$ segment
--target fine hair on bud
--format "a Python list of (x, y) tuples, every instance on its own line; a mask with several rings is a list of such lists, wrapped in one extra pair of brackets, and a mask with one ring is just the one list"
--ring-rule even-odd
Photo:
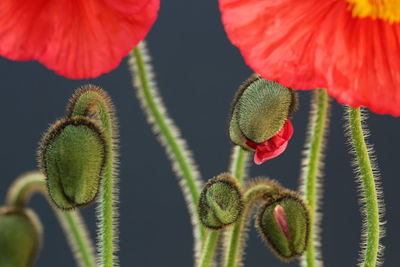
[(16, 209), (9, 207), (2, 207), (0, 210), (0, 267), (8, 267), (12, 266), (25, 267), (33, 266), (42, 245), (42, 237), (43, 233), (42, 226), (39, 219), (33, 211), (29, 209)]
[(238, 145), (247, 150), (255, 151), (246, 144), (246, 140), (250, 140), (256, 143), (260, 143), (269, 139), (279, 132), (285, 124), (286, 120), (292, 116), (293, 112), (297, 109), (298, 101), (297, 93), (292, 90), (281, 85), (276, 82), (269, 81), (262, 78), (254, 73), (249, 79), (242, 84), (236, 93), (232, 102), (229, 122), (228, 133), (230, 139), (233, 144)]
[(211, 179), (205, 184), (201, 193), (198, 208), (200, 220), (204, 226), (210, 229), (217, 230), (221, 229), (236, 222), (240, 217), (242, 213), (244, 204), (243, 205), (242, 193), (235, 179), (228, 173), (224, 173)]
[(256, 219), (256, 226), (261, 236), (277, 257), (286, 262), (299, 257), (305, 252), (308, 246), (310, 237), (310, 216), (308, 208), (300, 196), (293, 192), (288, 190), (287, 190), (271, 198), (260, 207)]
[(105, 136), (99, 125), (88, 117), (78, 116), (73, 117), (60, 120), (53, 125), (43, 137), (39, 153), (40, 168), (45, 176), (48, 189), (51, 198), (56, 206), (62, 209), (69, 209), (90, 204), (95, 198), (98, 193), (100, 187), (100, 183), (107, 156), (107, 149)]

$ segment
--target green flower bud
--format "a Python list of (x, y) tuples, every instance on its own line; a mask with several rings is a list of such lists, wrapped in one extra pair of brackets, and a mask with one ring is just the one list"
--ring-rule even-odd
[(16, 267), (14, 266), (23, 267), (32, 266), (41, 247), (42, 239), (42, 227), (40, 221), (33, 211), (28, 209), (22, 210), (16, 210), (6, 207), (0, 208), (0, 267)]
[(255, 144), (262, 143), (268, 140), (280, 132), (280, 131), (297, 106), (297, 96), (294, 91), (277, 83), (263, 79), (257, 75), (254, 75), (241, 86), (236, 94), (231, 107), (231, 114), (229, 126), (229, 134), (231, 142), (244, 148), (252, 151), (256, 150), (254, 145), (249, 145), (248, 141)]
[(106, 158), (106, 142), (103, 132), (97, 124), (92, 120), (86, 117), (77, 116), (72, 118), (68, 118), (57, 122), (51, 127), (43, 139), (40, 152), (40, 163), (42, 171), (45, 175), (48, 188), (51, 198), (58, 207), (64, 209), (69, 209), (88, 204), (94, 200), (100, 187), (100, 179), (102, 175)]
[(260, 209), (257, 216), (256, 225), (262, 237), (276, 255), (285, 261), (289, 261), (302, 255), (302, 254), (307, 248), (309, 241), (310, 223), (309, 212), (306, 206), (299, 196), (291, 192), (285, 192), (279, 196), (271, 199), (264, 204)]
[(204, 226), (211, 229), (221, 229), (228, 225), (236, 222), (240, 218), (243, 208), (242, 194), (236, 181), (230, 174), (224, 173), (214, 178), (210, 179), (204, 187), (201, 193), (199, 203), (199, 213), (200, 219)]

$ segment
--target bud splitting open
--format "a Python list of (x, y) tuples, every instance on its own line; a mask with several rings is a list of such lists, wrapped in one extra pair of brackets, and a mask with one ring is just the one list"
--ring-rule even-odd
[(297, 95), (292, 89), (284, 87), (276, 82), (273, 82), (263, 79), (257, 75), (253, 75), (245, 84), (241, 86), (236, 94), (232, 104), (230, 121), (229, 126), (229, 135), (232, 143), (240, 146), (245, 149), (256, 152), (254, 158), (255, 164), (260, 164), (281, 154), (286, 149), (287, 144), (293, 133), (293, 128), (289, 118), (297, 106)]
[(256, 225), (261, 235), (266, 242), (277, 256), (286, 261), (299, 257), (307, 248), (309, 242), (310, 222), (308, 209), (301, 198), (295, 194), (289, 191), (283, 193), (279, 196), (271, 199), (264, 204), (260, 209), (257, 216)]

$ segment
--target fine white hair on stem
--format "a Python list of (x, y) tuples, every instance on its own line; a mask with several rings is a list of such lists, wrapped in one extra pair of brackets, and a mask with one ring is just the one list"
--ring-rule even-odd
[[(101, 175), (99, 192), (101, 197), (97, 198), (98, 206), (96, 207), (97, 227), (98, 225), (97, 234), (98, 239), (97, 246), (98, 253), (97, 262), (98, 266), (109, 265), (111, 261), (113, 266), (119, 266), (119, 262), (117, 253), (119, 249), (118, 244), (119, 239), (118, 236), (119, 215), (118, 206), (119, 201), (118, 176), (118, 170), (119, 164), (118, 155), (119, 141), (118, 124), (115, 109), (111, 99), (105, 91), (99, 87), (92, 85), (86, 85), (75, 91), (66, 110), (66, 116), (69, 117), (73, 116), (77, 104), (82, 98), (85, 105), (85, 110), (81, 112), (86, 116), (98, 121), (107, 133), (107, 155), (108, 159)], [(87, 94), (91, 96), (89, 100), (82, 97)], [(103, 119), (101, 114), (106, 115), (107, 119)], [(111, 244), (109, 244), (110, 240), (111, 235)], [(108, 262), (104, 262), (105, 258)]]
[[(365, 109), (360, 108), (360, 115), (361, 125), (364, 141), (366, 145), (373, 176), (377, 198), (379, 216), (379, 241), (377, 257), (375, 266), (381, 266), (383, 263), (383, 259), (384, 247), (381, 243), (382, 238), (385, 236), (385, 226), (386, 222), (384, 218), (385, 212), (385, 207), (383, 195), (382, 183), (380, 179), (380, 174), (373, 145), (367, 143), (367, 138), (369, 137), (370, 133), (367, 127), (366, 121), (368, 117), (367, 112)], [(354, 157), (352, 164), (355, 175), (355, 179), (358, 185), (360, 210), (362, 218), (361, 239), (358, 266), (365, 266), (365, 260), (367, 248), (368, 232), (367, 211), (365, 193), (363, 182), (363, 180), (356, 153), (349, 122), (350, 108), (346, 106), (345, 111), (345, 118), (347, 122), (344, 127), (345, 129), (345, 134), (347, 138), (347, 142), (350, 148), (350, 152)]]
[[(136, 95), (140, 102), (141, 107), (147, 117), (147, 121), (152, 127), (152, 132), (156, 135), (158, 140), (164, 148), (168, 157), (171, 162), (173, 170), (178, 178), (180, 186), (184, 196), (190, 215), (193, 227), (194, 243), (194, 251), (196, 260), (199, 257), (201, 248), (200, 226), (198, 222), (197, 207), (197, 203), (194, 203), (186, 178), (178, 159), (159, 124), (158, 124), (152, 109), (149, 106), (149, 104), (143, 91), (143, 86), (139, 72), (138, 61), (132, 52), (128, 62), (133, 78), (133, 84), (136, 89)], [(184, 158), (187, 162), (195, 184), (195, 185), (199, 191), (203, 184), (199, 172), (192, 155), (185, 140), (181, 138), (181, 134), (171, 118), (168, 116), (167, 111), (163, 103), (158, 90), (152, 65), (151, 64), (151, 59), (148, 53), (145, 42), (143, 40), (138, 46), (141, 52), (143, 59), (145, 71), (149, 85), (150, 93), (156, 107), (164, 119), (167, 126), (171, 131), (172, 138), (176, 141), (177, 145), (181, 150)]]
[[(85, 249), (88, 251), (89, 255), (94, 255), (94, 249), (93, 244), (89, 236), (88, 231), (78, 210), (66, 211), (62, 211), (55, 207), (54, 206), (54, 210), (59, 221), (65, 234), (67, 241), (71, 248), (74, 257), (79, 267), (85, 267), (87, 266), (83, 259), (83, 256), (81, 252), (80, 248), (78, 244), (78, 240), (73, 235), (71, 227), (71, 224), (67, 222), (67, 217), (65, 216), (70, 216), (74, 218), (75, 222), (75, 226), (80, 229), (81, 238), (85, 241), (83, 241), (86, 246)], [(68, 215), (65, 213), (71, 213)]]
[[(322, 134), (320, 142), (320, 148), (318, 152), (316, 166), (310, 161), (313, 142), (317, 142), (318, 137), (314, 136), (316, 134), (317, 120), (322, 120), (320, 112), (324, 112), (323, 110), (319, 110), (320, 101), (325, 101), (319, 98), (322, 89), (316, 89), (313, 93), (311, 101), (310, 112), (304, 151), (303, 152), (303, 159), (301, 164), (300, 185), (299, 191), (306, 199), (307, 189), (307, 177), (309, 174), (311, 168), (316, 168), (315, 195), (315, 205), (312, 228), (313, 228), (310, 245), (314, 247), (315, 267), (323, 267), (321, 247), (321, 234), (322, 230), (320, 225), (322, 220), (322, 214), (321, 210), (323, 194), (324, 162), (325, 155), (324, 151), (326, 147), (328, 131), (329, 131), (330, 113), (330, 107), (329, 98), (326, 94), (327, 99), (325, 111), (326, 112), (322, 127)], [(306, 254), (301, 257), (300, 262), (301, 266), (306, 267), (307, 265), (306, 258)]]

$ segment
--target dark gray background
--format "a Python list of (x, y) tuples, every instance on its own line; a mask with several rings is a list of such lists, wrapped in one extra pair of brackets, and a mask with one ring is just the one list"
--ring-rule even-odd
[[(163, 149), (153, 136), (135, 97), (125, 59), (116, 70), (97, 79), (88, 81), (74, 81), (55, 75), (37, 62), (14, 62), (0, 58), (1, 89), (2, 93), (0, 111), (2, 121), (0, 159), (1, 164), (0, 199), (2, 203), (8, 187), (16, 177), (25, 172), (36, 168), (36, 151), (42, 134), (48, 125), (63, 115), (65, 105), (75, 88), (89, 82), (102, 86), (109, 92), (116, 106), (120, 125), (121, 160), (120, 175), (120, 222), (120, 258), (122, 266), (192, 266), (192, 242), (190, 222), (183, 198)], [(194, 154), (204, 180), (227, 170), (231, 147), (226, 136), (226, 125), (230, 102), (238, 85), (250, 75), (251, 71), (244, 63), (237, 49), (230, 44), (223, 30), (216, 1), (163, 1), (158, 19), (147, 38), (162, 95), (168, 109)], [(323, 255), (327, 266), (355, 266), (359, 249), (361, 219), (359, 213), (357, 186), (350, 165), (351, 159), (343, 132), (343, 108), (333, 101), (325, 171), (323, 210)], [(386, 206), (387, 236), (383, 241), (387, 247), (385, 255), (386, 261), (385, 266), (399, 266), (397, 253), (400, 249), (399, 212), (396, 206), (400, 201), (398, 168), (400, 161), (398, 157), (400, 123), (398, 118), (372, 114), (368, 121), (372, 134), (370, 141), (374, 143), (383, 180)], [(310, 92), (300, 92), (300, 107), (293, 120), (295, 132), (285, 153), (279, 157), (259, 166), (251, 165), (251, 176), (265, 175), (278, 180), (288, 188), (297, 189), (300, 163), (308, 115)], [(39, 215), (45, 228), (45, 241), (36, 266), (75, 266), (74, 261), (54, 214), (42, 196), (35, 196), (30, 204)], [(290, 264), (280, 263), (263, 244), (252, 227), (245, 260), (246, 266), (298, 266), (296, 261)], [(82, 211), (94, 237), (95, 229), (94, 207)]]

